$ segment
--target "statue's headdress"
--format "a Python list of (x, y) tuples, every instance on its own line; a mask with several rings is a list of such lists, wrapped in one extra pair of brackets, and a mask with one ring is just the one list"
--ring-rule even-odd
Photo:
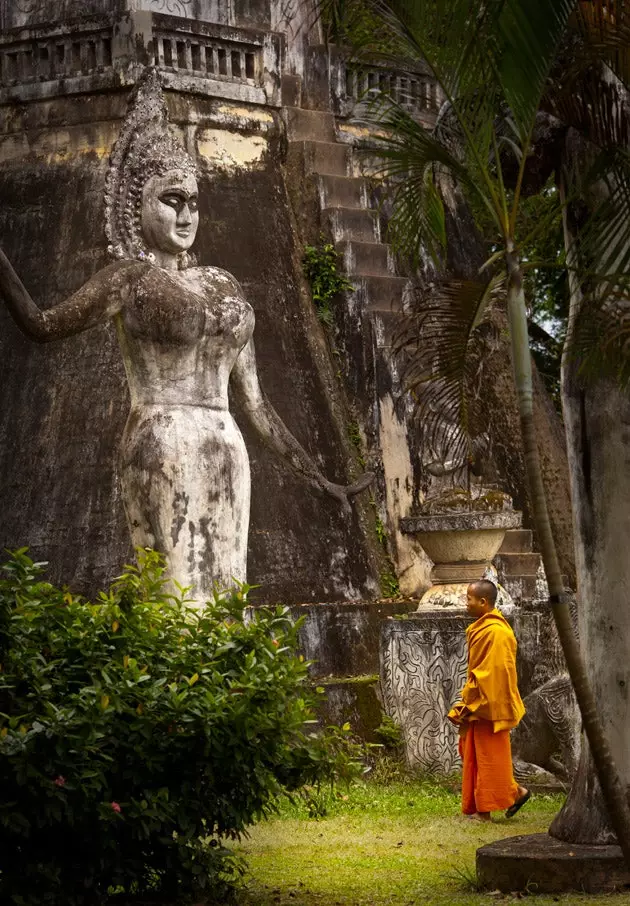
[(141, 230), (141, 204), (143, 187), (151, 176), (160, 176), (171, 170), (177, 170), (196, 176), (196, 168), (193, 160), (169, 129), (168, 113), (157, 70), (147, 67), (130, 96), (127, 115), (111, 155), (105, 190), (105, 226), (109, 253), (116, 258), (145, 258), (147, 254)]

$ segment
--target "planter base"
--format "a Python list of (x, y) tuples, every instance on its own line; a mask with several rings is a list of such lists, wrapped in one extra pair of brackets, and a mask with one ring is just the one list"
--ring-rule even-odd
[(536, 834), (507, 838), (484, 846), (477, 850), (476, 861), (478, 880), (485, 889), (506, 892), (526, 890), (530, 894), (554, 893), (577, 891), (589, 893), (602, 893), (630, 889), (630, 870), (625, 863), (619, 846), (596, 846), (581, 844), (570, 844), (556, 839), (547, 834)]
[[(422, 596), (417, 609), (419, 613), (436, 609), (447, 608), (453, 612), (458, 611), (465, 615), (466, 611), (467, 589), (470, 583), (481, 577), (483, 571), (477, 576), (470, 576), (465, 581), (442, 584), (433, 584)], [(514, 604), (513, 600), (503, 587), (499, 585), (498, 589), (497, 606), (506, 616), (513, 610)]]

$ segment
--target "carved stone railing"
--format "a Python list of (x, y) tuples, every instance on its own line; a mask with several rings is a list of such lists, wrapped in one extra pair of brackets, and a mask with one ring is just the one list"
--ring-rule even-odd
[(394, 69), (386, 61), (354, 62), (342, 49), (333, 49), (330, 58), (330, 79), (333, 109), (337, 115), (344, 118), (361, 119), (365, 117), (372, 102), (383, 96), (390, 98), (405, 109), (417, 120), (432, 126), (443, 101), (443, 95), (439, 85), (427, 67), (417, 64)]
[(37, 84), (103, 72), (112, 68), (112, 27), (110, 23), (69, 34), (67, 29), (39, 28), (0, 35), (0, 86), (4, 89), (11, 87)]
[[(275, 105), (279, 104), (279, 91), (281, 58), (280, 37), (274, 34), (202, 23), (192, 23), (157, 14), (153, 19), (152, 41), (149, 48), (154, 64), (168, 75), (186, 79), (188, 85), (197, 91), (251, 102)], [(165, 84), (177, 87), (173, 80), (166, 77)]]
[(279, 106), (281, 50), (279, 35), (211, 23), (196, 22), (166, 15), (154, 14), (137, 23), (131, 13), (118, 17), (101, 17), (77, 23), (70, 32), (69, 27), (41, 26), (8, 30), (0, 35), (0, 102), (33, 100), (127, 85), (134, 81), (139, 67), (151, 63), (164, 72), (164, 82), (167, 87), (251, 103)]

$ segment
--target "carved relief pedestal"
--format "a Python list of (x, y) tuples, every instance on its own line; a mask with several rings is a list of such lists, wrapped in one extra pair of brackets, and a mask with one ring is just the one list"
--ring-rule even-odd
[(465, 631), (470, 619), (464, 609), (426, 608), (422, 614), (416, 613), (400, 619), (390, 618), (382, 624), (380, 650), (381, 686), (385, 711), (402, 727), (406, 758), (409, 765), (423, 772), (447, 774), (459, 769), (460, 761), (457, 749), (458, 735), (456, 728), (446, 720), (446, 714), (457, 697), (466, 679), (466, 644)]

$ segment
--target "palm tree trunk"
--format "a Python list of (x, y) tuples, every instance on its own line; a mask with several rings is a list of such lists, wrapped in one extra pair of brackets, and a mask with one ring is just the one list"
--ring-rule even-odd
[(571, 680), (581, 714), (584, 730), (588, 739), (597, 774), (613, 827), (627, 863), (630, 868), (630, 809), (600, 719), (582, 655), (573, 629), (569, 607), (564, 592), (562, 579), (548, 514), (533, 418), (533, 387), (522, 272), (517, 254), (510, 248), (506, 254), (508, 277), (508, 313), (512, 343), (512, 355), (526, 466), (536, 530), (540, 541), (542, 557), (550, 594), (549, 600)]

